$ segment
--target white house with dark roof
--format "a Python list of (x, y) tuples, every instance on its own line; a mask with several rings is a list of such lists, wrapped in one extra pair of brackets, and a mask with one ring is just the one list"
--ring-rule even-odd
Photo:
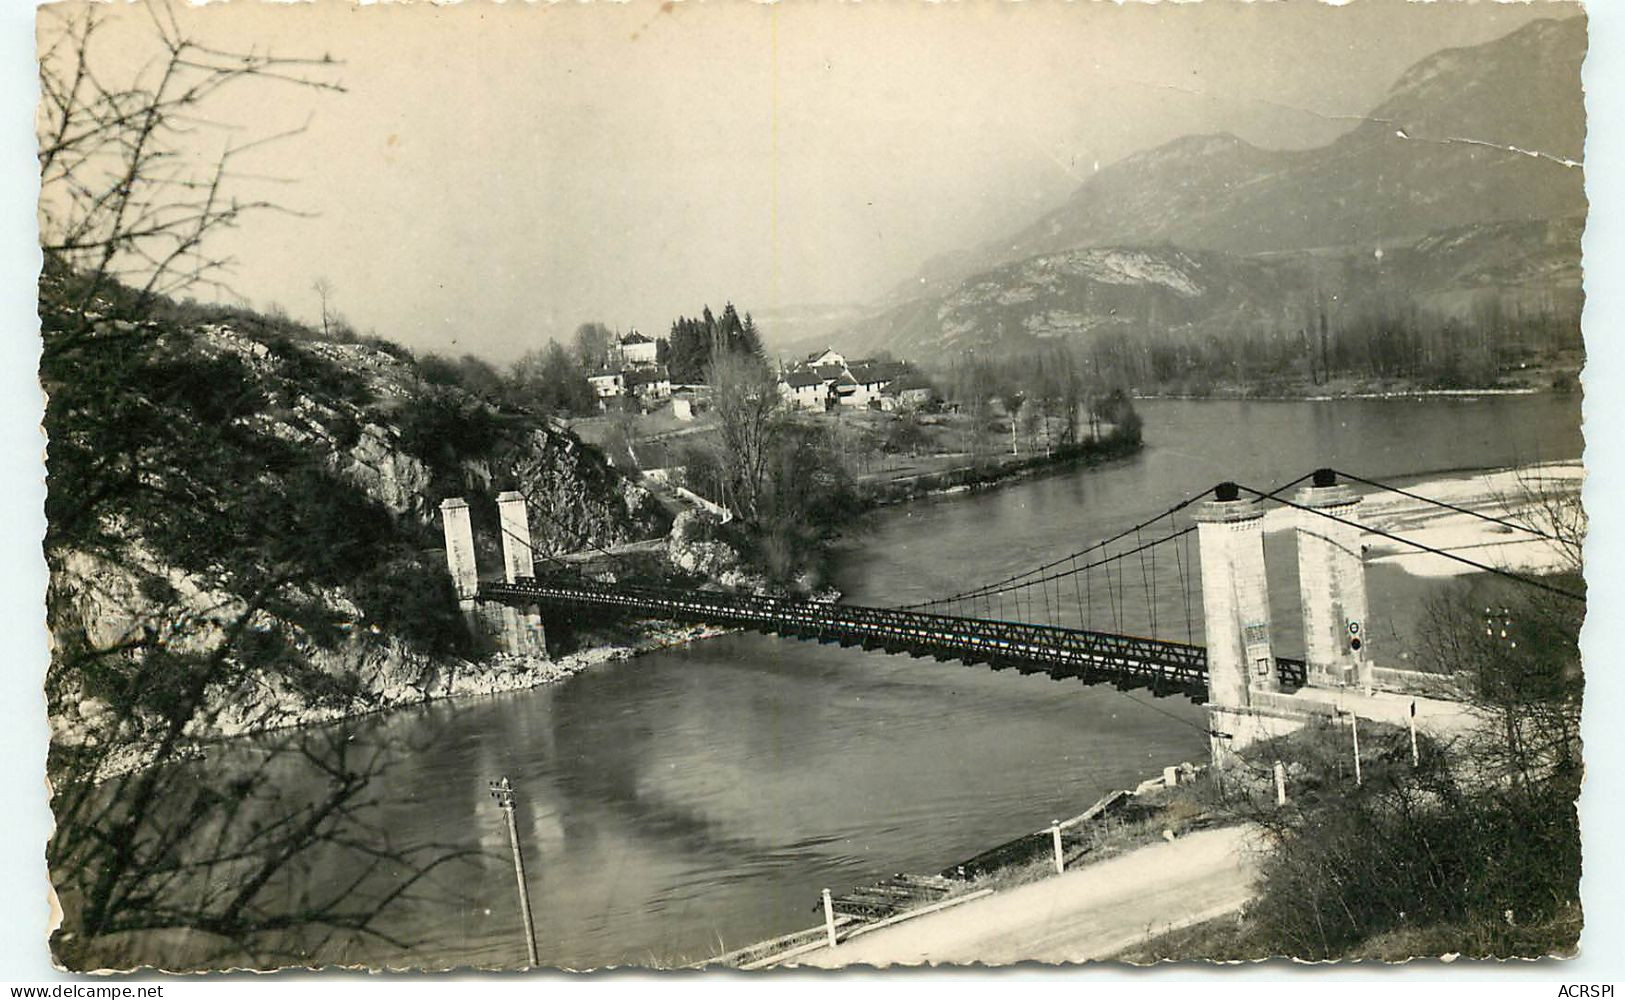
[(623, 368), (627, 368), (657, 364), (657, 342), (633, 330), (627, 334), (617, 338), (613, 349), (618, 359), (616, 363)]
[(813, 412), (824, 412), (830, 404), (832, 379), (827, 380), (816, 372), (806, 369), (794, 369), (783, 374), (779, 381), (779, 390), (781, 395), (792, 408)]
[(672, 388), (667, 367), (659, 364), (651, 364), (628, 369), (622, 373), (624, 384), (628, 393), (643, 401), (650, 402), (663, 400), (671, 396)]
[(811, 355), (797, 367), (815, 367), (829, 365), (844, 367), (847, 363), (845, 357), (831, 348), (826, 348), (824, 351)]
[(821, 413), (832, 406), (859, 408), (882, 406), (882, 394), (889, 385), (907, 370), (907, 365), (889, 361), (858, 360), (850, 361), (831, 348), (797, 363), (780, 375), (779, 384), (781, 394), (794, 408)]
[(840, 405), (862, 408), (878, 405), (883, 390), (900, 375), (901, 365), (889, 362), (858, 361), (848, 365), (844, 374), (850, 385), (843, 392), (838, 388)]
[(592, 388), (596, 397), (601, 400), (619, 397), (626, 393), (626, 384), (624, 375), (619, 371), (601, 371), (589, 375), (587, 380)]

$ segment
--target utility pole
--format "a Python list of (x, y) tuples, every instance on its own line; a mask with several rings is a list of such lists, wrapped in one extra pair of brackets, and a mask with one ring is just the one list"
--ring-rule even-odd
[(491, 794), (505, 814), (507, 832), (512, 850), (517, 882), (520, 906), (530, 967), (535, 967), (540, 965), (525, 871), (514, 813), (514, 793), (508, 778), (504, 777), (498, 781), (489, 783)]
[(1363, 779), (1361, 765), (1358, 735), (1357, 714), (1351, 711), (1349, 714), (1353, 744), (1354, 767), (1357, 786), (1363, 785)]
[(1419, 767), (1419, 752), (1416, 725), (1416, 702), (1414, 698), (1411, 702), (1408, 717), (1409, 734), (1413, 763), (1413, 768)]

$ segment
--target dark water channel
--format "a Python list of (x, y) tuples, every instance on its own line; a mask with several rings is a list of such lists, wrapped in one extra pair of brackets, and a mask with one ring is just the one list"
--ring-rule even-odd
[[(506, 774), (519, 790), (519, 829), (529, 856), (543, 962), (573, 967), (683, 962), (814, 923), (819, 888), (844, 889), (900, 870), (931, 871), (1085, 807), (1103, 792), (1137, 782), (1168, 763), (1204, 758), (1200, 709), (1183, 701), (921, 660), (752, 636), (733, 636), (597, 668), (537, 691), (412, 710), (348, 724), (358, 747), (396, 740), (415, 749), (398, 753), (381, 787), (377, 819), (399, 843), (445, 842), (487, 848), (487, 856), (448, 867), (433, 888), (443, 903), (401, 907), (384, 923), (393, 934), (417, 942), (411, 952), (376, 943), (324, 958), (428, 966), (524, 962), (502, 818), (486, 792), (486, 780)], [(1577, 457), (1581, 451), (1577, 398), (1539, 397), (1315, 403), (1143, 402), (1148, 447), (1140, 456), (1108, 467), (1058, 474), (986, 492), (932, 500), (875, 514), (845, 556), (839, 584), (853, 602), (893, 604), (954, 591), (1068, 553), (1225, 478), (1264, 487), (1328, 464), (1376, 478)], [(1375, 610), (1410, 607), (1419, 584), (1394, 571), (1373, 582)], [(1170, 638), (1183, 638), (1184, 610), (1172, 602), (1162, 614)], [(1283, 652), (1296, 649), (1295, 622), (1276, 623)], [(1290, 572), (1276, 573), (1280, 602), (1296, 601)], [(1273, 547), (1272, 571), (1291, 562)]]

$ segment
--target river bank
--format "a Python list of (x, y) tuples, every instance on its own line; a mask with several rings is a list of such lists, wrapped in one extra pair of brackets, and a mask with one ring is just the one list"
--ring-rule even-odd
[[(1104, 797), (1095, 809), (1110, 803), (1123, 822), (1104, 852), (1098, 827), (1086, 839), (1069, 830), (1062, 842), (1068, 877), (1076, 863), (1090, 865), (1096, 881), (1107, 878), (1102, 862), (1126, 851), (1156, 853), (1155, 881), (1143, 888), (1161, 901), (1157, 911), (1130, 893), (1100, 896), (1080, 878), (1071, 889), (1026, 889), (1031, 883), (1055, 881), (1050, 831), (1042, 830), (1005, 842), (941, 873), (962, 880), (949, 899), (988, 889), (998, 890), (991, 898), (941, 913), (938, 906), (919, 908), (920, 923), (894, 915), (870, 938), (866, 923), (837, 904), (839, 947), (822, 946), (823, 927), (788, 942), (780, 960), (826, 967), (953, 962), (1072, 961), (1114, 958), (1163, 935), (1234, 913), (1251, 897), (1250, 889), (1232, 881), (1213, 897), (1185, 898), (1192, 887), (1164, 883), (1166, 871), (1179, 872), (1201, 854), (1189, 848), (1184, 835), (1209, 823), (1200, 795), (1191, 796), (1188, 783), (1174, 802), (1156, 802), (1164, 781), (1155, 779), (1130, 792)], [(1364, 497), (1359, 518), (1371, 528), (1515, 572), (1542, 574), (1562, 570), (1571, 554), (1563, 545), (1529, 534), (1523, 527), (1570, 539), (1583, 538), (1583, 523), (1561, 520), (1584, 481), (1583, 464), (1569, 461), (1411, 477), (1400, 494), (1357, 484)], [(1370, 531), (1362, 539), (1369, 565), (1397, 570), (1420, 581), (1460, 576), (1474, 569), (1437, 552), (1421, 551)], [(1074, 908), (1073, 895), (1089, 901), (1074, 905), (1080, 919), (1037, 927), (1023, 915), (1033, 906)], [(1298, 513), (1279, 507), (1266, 514), (1265, 530), (1275, 535), (1297, 530)], [(1127, 930), (1085, 912), (1089, 907), (1134, 915)], [(761, 964), (765, 957), (744, 948), (737, 954)], [(847, 896), (862, 906), (865, 891), (862, 887)], [(1401, 666), (1397, 649), (1385, 654)], [(1428, 500), (1450, 503), (1454, 509), (1440, 508)], [(861, 933), (862, 944), (846, 943)]]
[(1141, 392), (1134, 393), (1135, 400), (1211, 401), (1216, 400), (1264, 402), (1322, 402), (1352, 400), (1458, 399), (1470, 400), (1482, 397), (1509, 397), (1542, 395), (1562, 391), (1548, 388), (1532, 387), (1499, 387), (1474, 389), (1434, 389), (1412, 388), (1353, 390), (1342, 392), (1311, 391), (1307, 388), (1297, 392), (1276, 390), (1262, 392), (1246, 389), (1216, 390), (1204, 394)]
[[(165, 761), (201, 758), (224, 741), (303, 727), (330, 724), (432, 703), (467, 700), (529, 690), (560, 682), (593, 667), (730, 633), (733, 629), (648, 621), (628, 626), (625, 634), (590, 635), (580, 647), (561, 656), (546, 658), (494, 654), (475, 661), (443, 658), (436, 663), (431, 682), (389, 682), (340, 704), (291, 704), (267, 714), (265, 705), (249, 700), (220, 705), (209, 732), (164, 751), (155, 743), (133, 742), (110, 750), (95, 771), (97, 781), (106, 781), (151, 766), (161, 752)], [(1046, 456), (1028, 456), (1017, 460), (948, 469), (888, 484), (863, 494), (870, 510), (958, 492), (989, 489), (1080, 466), (1091, 467), (1138, 452), (1140, 443), (1110, 438)], [(706, 543), (690, 543), (682, 549), (694, 570), (704, 568)], [(633, 560), (647, 557), (649, 542), (622, 546)], [(65, 723), (58, 725), (58, 737), (72, 737), (76, 727)], [(737, 567), (719, 575), (743, 579)], [(670, 540), (655, 540), (662, 550), (670, 550)], [(599, 554), (586, 554), (588, 563), (599, 558)]]
[(1561, 352), (1556, 356), (1505, 368), (1488, 377), (1391, 377), (1336, 375), (1318, 382), (1299, 374), (1238, 381), (1196, 376), (1173, 382), (1163, 382), (1164, 390), (1135, 390), (1135, 399), (1278, 400), (1307, 401), (1495, 396), (1573, 393), (1578, 391), (1585, 358), (1576, 352)]
[[(442, 843), (469, 854), (426, 887), (459, 905), (390, 908), (376, 924), (391, 940), (336, 941), (301, 956), (300, 964), (515, 968), (525, 960), (506, 835), (485, 783), (508, 775), (518, 793), (517, 826), (530, 862), (541, 962), (558, 967), (679, 966), (816, 923), (819, 892), (872, 885), (899, 871), (931, 873), (1073, 813), (1114, 789), (1132, 788), (1164, 763), (1206, 758), (1203, 710), (1179, 698), (1154, 702), (1131, 692), (746, 633), (675, 645), (523, 691), (407, 706), (354, 721), (222, 746), (196, 768), (214, 784), (254, 776), (267, 761), (264, 743), (327, 746), (388, 762), (387, 793), (358, 815), (404, 843)], [(1266, 488), (1328, 465), (1432, 495), (1431, 479), (1476, 478), (1437, 470), (1501, 468), (1579, 456), (1577, 399), (1547, 395), (1456, 401), (1285, 404), (1146, 402), (1145, 450), (1128, 460), (871, 512), (856, 544), (842, 548), (831, 583), (853, 603), (880, 606), (923, 600), (1024, 570), (1120, 530), (1206, 485), (1228, 478)], [(1372, 571), (1373, 620), (1380, 624), (1385, 661), (1414, 646), (1416, 611), (1444, 582), (1383, 563)], [(284, 753), (276, 788), (287, 797), (317, 799), (329, 793), (326, 773)], [(1285, 608), (1297, 598), (1290, 543), (1273, 531), (1267, 543)], [(313, 859), (336, 881), (360, 878), (366, 865), (332, 850)], [(360, 903), (382, 899), (395, 885), (378, 878), (357, 895)], [(1163, 623), (1184, 619), (1178, 596), (1158, 613)], [(1157, 576), (1177, 580), (1172, 560), (1157, 562)], [(1297, 630), (1282, 616), (1281, 641)]]
[[(828, 968), (862, 965), (965, 963), (1004, 964), (1023, 960), (1072, 961), (1107, 958), (1144, 940), (1239, 909), (1251, 897), (1252, 861), (1242, 849), (1252, 832), (1220, 816), (1202, 768), (1183, 763), (1130, 789), (1109, 793), (1084, 812), (928, 876), (899, 875), (883, 884), (834, 896), (830, 923), (744, 947), (699, 964), (751, 969), (804, 965)], [(933, 878), (945, 887), (940, 896), (876, 909), (876, 901)]]
[(725, 628), (660, 622), (640, 624), (632, 634), (589, 645), (553, 659), (496, 654), (478, 661), (447, 661), (442, 677), (432, 686), (393, 685), (343, 706), (323, 705), (297, 707), (279, 715), (274, 723), (246, 723), (228, 715), (219, 732), (206, 738), (190, 739), (164, 752), (160, 744), (137, 742), (110, 749), (95, 772), (95, 781), (102, 782), (127, 775), (157, 763), (156, 754), (165, 753), (162, 763), (203, 758), (213, 749), (240, 739), (304, 727), (332, 724), (436, 703), (473, 700), (529, 690), (563, 681), (590, 668), (729, 633)]
[(1063, 472), (1080, 467), (1089, 468), (1137, 454), (1144, 446), (1139, 438), (1109, 436), (1099, 441), (1055, 450), (1048, 454), (1032, 454), (1025, 456), (1001, 456), (995, 459), (927, 471), (872, 474), (858, 477), (859, 492), (868, 508), (881, 508), (926, 498), (1000, 486), (1043, 475)]

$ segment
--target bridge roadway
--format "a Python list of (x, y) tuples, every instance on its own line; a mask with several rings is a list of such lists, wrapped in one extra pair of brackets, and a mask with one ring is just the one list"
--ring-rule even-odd
[[(521, 580), (513, 583), (481, 583), (480, 599), (605, 616), (646, 618), (737, 627), (794, 638), (991, 666), (995, 670), (1013, 668), (1022, 673), (1045, 673), (1055, 679), (1078, 678), (1087, 683), (1111, 683), (1120, 688), (1145, 688), (1160, 696), (1182, 694), (1199, 703), (1206, 701), (1207, 648), (1187, 643), (1038, 624), (959, 617), (873, 607), (693, 589), (686, 590), (578, 581)], [(1304, 661), (1276, 658), (1283, 686), (1291, 690), (1304, 685)]]

